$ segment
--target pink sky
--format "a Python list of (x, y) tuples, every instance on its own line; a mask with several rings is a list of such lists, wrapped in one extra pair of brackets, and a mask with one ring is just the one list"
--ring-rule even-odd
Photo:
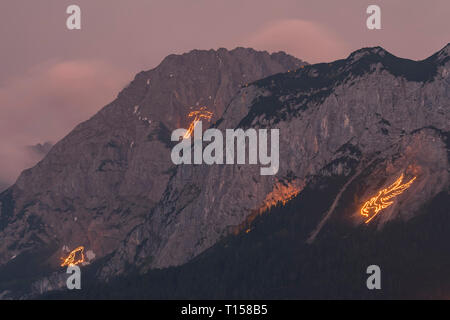
[[(119, 90), (127, 84), (137, 72), (155, 67), (168, 54), (185, 52), (192, 49), (229, 48), (244, 46), (271, 52), (281, 50), (312, 63), (344, 58), (352, 51), (362, 47), (380, 45), (395, 55), (412, 59), (423, 59), (440, 49), (449, 42), (450, 18), (450, 0), (423, 1), (419, 0), (378, 0), (374, 1), (354, 0), (306, 0), (163, 0), (69, 0), (1, 0), (0, 5), (0, 64), (0, 181), (13, 182), (21, 170), (34, 164), (23, 153), (22, 146), (50, 140), (55, 141), (67, 134), (76, 124), (88, 118), (115, 97)], [(71, 4), (80, 5), (82, 12), (82, 31), (68, 31), (65, 25), (66, 7)], [(382, 30), (370, 31), (365, 27), (366, 9), (369, 4), (378, 4), (382, 11)]]

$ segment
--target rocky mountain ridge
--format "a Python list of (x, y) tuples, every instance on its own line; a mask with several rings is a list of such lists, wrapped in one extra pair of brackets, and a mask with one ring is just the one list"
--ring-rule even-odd
[[(147, 218), (145, 223), (135, 228), (101, 273), (104, 278), (123, 273), (128, 265), (138, 266), (142, 272), (155, 268), (162, 268), (184, 264), (228, 234), (231, 227), (241, 225), (251, 213), (263, 206), (266, 196), (283, 185), (293, 188), (301, 197), (301, 189), (315, 176), (324, 171), (346, 176), (349, 184), (366, 172), (367, 185), (355, 195), (354, 211), (346, 223), (358, 225), (364, 222), (357, 209), (380, 188), (393, 182), (403, 173), (408, 177), (417, 176), (417, 180), (395, 205), (388, 208), (374, 223), (381, 227), (388, 221), (396, 219), (408, 221), (426, 201), (449, 187), (448, 168), (449, 94), (449, 44), (434, 55), (422, 62), (398, 58), (379, 47), (362, 49), (353, 53), (346, 59), (328, 63), (305, 66), (291, 72), (275, 75), (258, 81), (242, 89), (233, 99), (217, 125), (218, 129), (237, 128), (278, 128), (280, 133), (280, 170), (276, 176), (260, 176), (257, 166), (245, 165), (180, 166), (170, 181), (161, 201)], [(326, 212), (316, 212), (323, 217), (306, 241), (313, 242), (334, 211), (332, 207)], [(337, 205), (348, 184), (344, 185), (336, 197)]]

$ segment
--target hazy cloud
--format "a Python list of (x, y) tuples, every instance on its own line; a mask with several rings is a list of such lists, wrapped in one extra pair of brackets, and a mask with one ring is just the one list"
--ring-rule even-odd
[(117, 93), (126, 83), (129, 74), (101, 61), (80, 61), (47, 62), (33, 68), (27, 73), (9, 80), (7, 85), (0, 88), (0, 180), (3, 184), (13, 182), (21, 170), (31, 166), (40, 160), (40, 156), (31, 152), (27, 146), (47, 141), (55, 142), (68, 133), (74, 126), (90, 117), (103, 106), (112, 101)]
[(351, 49), (339, 36), (317, 23), (309, 21), (294, 19), (289, 20), (283, 20), (270, 23), (257, 32), (250, 36), (244, 42), (248, 43), (248, 46), (261, 50), (266, 50), (271, 52), (280, 51), (284, 51), (310, 63), (325, 62), (331, 61), (337, 59), (338, 57), (343, 58), (350, 54)]

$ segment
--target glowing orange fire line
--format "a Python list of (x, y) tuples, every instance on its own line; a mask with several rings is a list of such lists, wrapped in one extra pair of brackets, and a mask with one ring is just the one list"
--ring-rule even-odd
[[(394, 203), (394, 201), (388, 201), (402, 193), (409, 188), (416, 178), (416, 177), (413, 178), (405, 184), (401, 184), (404, 176), (403, 173), (393, 184), (386, 188), (378, 192), (378, 194), (369, 200), (365, 202), (360, 211), (360, 214), (364, 216), (370, 218), (364, 222), (367, 224), (372, 220), (378, 215), (380, 211), (388, 207)], [(374, 212), (372, 216), (369, 217), (370, 212)]]
[[(80, 246), (78, 247), (72, 251), (70, 253), (67, 257), (68, 258), (61, 258), (63, 261), (61, 265), (61, 267), (67, 266), (71, 266), (79, 264), (83, 262), (84, 262), (84, 247), (82, 246)], [(76, 255), (79, 252), (81, 254), (81, 258), (75, 261)]]
[(197, 123), (202, 119), (206, 119), (210, 120), (213, 114), (212, 112), (206, 110), (206, 107), (201, 107), (200, 109), (195, 111), (191, 111), (188, 115), (189, 118), (194, 117), (194, 120), (192, 121), (183, 138), (186, 139), (190, 137)]

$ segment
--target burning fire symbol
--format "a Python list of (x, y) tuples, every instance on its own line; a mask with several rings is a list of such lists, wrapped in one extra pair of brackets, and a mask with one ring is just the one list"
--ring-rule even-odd
[(186, 139), (190, 137), (197, 123), (202, 119), (206, 119), (209, 121), (212, 117), (213, 113), (209, 111), (205, 110), (208, 108), (204, 107), (202, 107), (198, 110), (192, 111), (188, 114), (188, 118), (190, 118), (194, 117), (194, 118), (189, 127), (186, 133), (183, 138)]
[(372, 219), (378, 215), (380, 211), (388, 207), (394, 203), (391, 199), (399, 195), (409, 188), (416, 178), (416, 177), (413, 178), (405, 184), (401, 184), (404, 176), (403, 173), (393, 184), (386, 188), (378, 192), (378, 194), (369, 200), (365, 202), (360, 211), (360, 214), (368, 218), (365, 222), (367, 225)]
[(84, 247), (82, 246), (80, 246), (78, 247), (72, 251), (70, 253), (66, 258), (61, 258), (63, 261), (61, 265), (61, 267), (67, 266), (71, 266), (79, 264), (84, 262), (85, 261), (84, 256)]

